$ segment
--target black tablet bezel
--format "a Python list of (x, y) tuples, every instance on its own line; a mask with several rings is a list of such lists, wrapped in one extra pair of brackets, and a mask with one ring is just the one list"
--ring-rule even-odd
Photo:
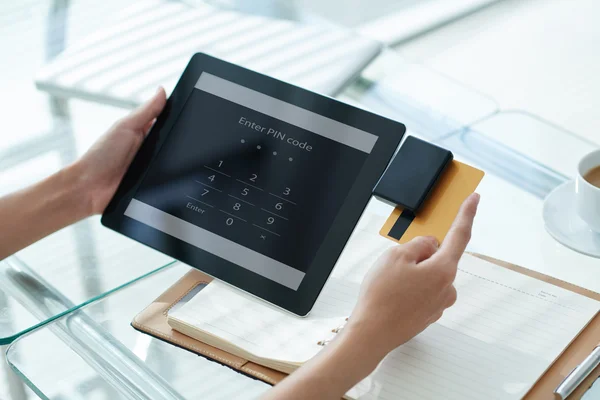
[[(303, 316), (309, 312), (323, 287), (369, 200), (373, 189), (391, 159), (405, 132), (405, 126), (400, 123), (244, 68), (198, 52), (191, 59), (162, 112), (134, 159), (102, 217), (103, 225), (192, 266), (212, 276), (268, 301), (295, 314)], [(207, 72), (222, 78), (378, 136), (378, 140), (366, 161), (297, 291), (291, 289), (148, 226), (124, 215), (126, 209), (142, 181), (149, 166), (168, 136), (202, 72)]]

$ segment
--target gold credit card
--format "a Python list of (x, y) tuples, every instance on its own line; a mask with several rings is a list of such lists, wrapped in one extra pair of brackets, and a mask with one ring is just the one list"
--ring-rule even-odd
[(381, 229), (379, 234), (398, 243), (404, 243), (418, 236), (435, 236), (441, 244), (445, 237), (464, 200), (475, 191), (484, 176), (484, 172), (478, 169), (454, 160), (447, 167), (417, 215), (415, 215), (399, 206), (395, 208)]

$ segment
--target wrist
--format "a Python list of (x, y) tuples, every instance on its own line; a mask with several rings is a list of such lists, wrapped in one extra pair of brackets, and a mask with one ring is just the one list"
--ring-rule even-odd
[(80, 220), (88, 217), (94, 215), (93, 199), (91, 195), (92, 191), (87, 181), (79, 163), (76, 162), (60, 170), (56, 175), (58, 181), (57, 186), (62, 187), (61, 194), (64, 204), (68, 204), (75, 220)]
[(373, 368), (392, 350), (387, 344), (387, 342), (375, 325), (365, 320), (351, 318), (341, 332), (341, 338), (348, 342), (347, 346), (355, 349), (360, 352), (364, 352), (366, 354), (358, 354), (365, 360), (374, 365)]

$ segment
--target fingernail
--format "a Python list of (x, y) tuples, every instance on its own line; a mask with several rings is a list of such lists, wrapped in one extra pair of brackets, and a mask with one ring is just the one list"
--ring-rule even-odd
[(159, 92), (161, 92), (159, 91), (163, 88), (160, 86), (158, 87), (157, 88), (155, 94)]
[(479, 193), (473, 193), (472, 195), (475, 200), (474, 200), (476, 203), (477, 205), (479, 202), (481, 197)]

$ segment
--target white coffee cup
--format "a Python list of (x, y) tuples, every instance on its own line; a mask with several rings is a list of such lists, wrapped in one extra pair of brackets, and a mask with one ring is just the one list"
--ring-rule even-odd
[(584, 176), (595, 167), (600, 166), (600, 150), (596, 150), (582, 158), (578, 166), (578, 172), (576, 180), (576, 206), (579, 217), (596, 233), (600, 234), (600, 189), (585, 180)]

